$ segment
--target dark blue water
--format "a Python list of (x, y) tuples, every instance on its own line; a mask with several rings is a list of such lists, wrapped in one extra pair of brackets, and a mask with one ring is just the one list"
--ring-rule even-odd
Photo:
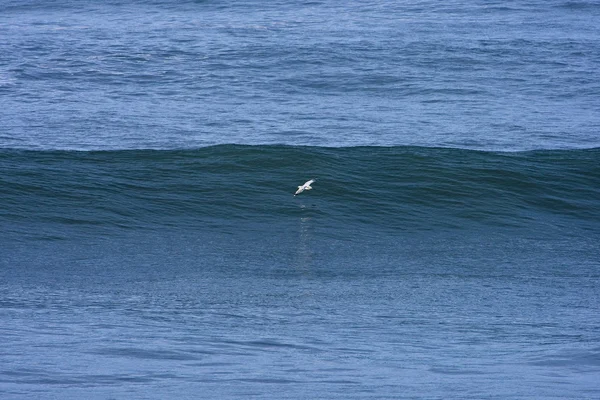
[[(600, 398), (600, 103), (600, 37), (597, 2), (537, 1), (485, 2), (215, 2), (20, 2), (0, 1), (0, 399), (329, 398), (496, 399)], [(313, 189), (293, 197), (297, 186), (314, 177)]]

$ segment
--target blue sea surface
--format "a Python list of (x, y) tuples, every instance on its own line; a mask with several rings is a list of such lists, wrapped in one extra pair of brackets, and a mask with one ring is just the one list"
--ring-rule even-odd
[[(288, 1), (14, 1), (0, 0), (0, 399), (367, 399), (600, 399), (600, 197), (600, 5), (594, 1)], [(297, 186), (316, 178), (312, 190), (293, 196)]]
[(217, 144), (279, 144), (333, 146), (376, 145), (408, 145), (510, 150), (599, 147), (599, 93), (600, 41), (598, 32), (599, 4), (593, 1), (482, 1), (332, 2), (249, 1), (243, 2), (192, 1), (118, 2), (30, 2), (2, 0), (0, 7), (0, 117), (4, 126), (0, 147), (47, 149), (187, 148)]

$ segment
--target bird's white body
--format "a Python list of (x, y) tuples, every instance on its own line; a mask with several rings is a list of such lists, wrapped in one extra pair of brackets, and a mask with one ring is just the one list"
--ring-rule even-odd
[(295, 196), (301, 193), (306, 190), (311, 190), (312, 188), (310, 185), (316, 180), (312, 179), (300, 186), (298, 186), (298, 188), (294, 195)]

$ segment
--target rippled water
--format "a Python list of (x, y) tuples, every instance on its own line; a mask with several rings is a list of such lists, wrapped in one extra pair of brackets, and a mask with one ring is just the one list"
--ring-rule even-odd
[[(434, 2), (266, 2), (164, 1), (140, 2), (0, 2), (0, 332), (0, 399), (317, 398), (530, 399), (599, 398), (600, 222), (599, 92), (600, 42), (597, 26), (600, 6), (590, 1)], [(293, 198), (297, 185), (316, 177), (313, 189)]]
[(115, 2), (105, 5), (87, 1), (76, 4), (59, 1), (44, 4), (3, 1), (0, 6), (0, 94), (0, 116), (6, 129), (2, 134), (1, 147), (57, 149), (184, 148), (227, 143), (343, 146), (358, 145), (412, 145), (507, 150), (598, 147), (600, 42), (596, 26), (600, 10), (596, 2), (536, 1), (490, 2), (425, 1), (385, 2), (230, 2), (196, 1)]

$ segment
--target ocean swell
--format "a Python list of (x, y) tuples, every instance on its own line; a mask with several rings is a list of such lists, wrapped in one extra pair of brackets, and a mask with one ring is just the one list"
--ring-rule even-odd
[[(192, 150), (139, 150), (86, 152), (1, 150), (0, 155), (0, 219), (4, 231), (16, 234), (25, 229), (29, 232), (41, 226), (58, 230), (65, 227), (90, 233), (124, 229), (154, 229), (168, 227), (202, 229), (264, 229), (277, 224), (292, 223), (299, 218), (313, 217), (325, 226), (341, 230), (351, 230), (358, 226), (390, 231), (467, 230), (488, 227), (527, 229), (561, 229), (568, 227), (583, 232), (600, 232), (600, 149), (501, 153), (466, 150), (413, 147), (365, 147), (343, 148), (220, 145)], [(318, 178), (312, 191), (293, 197), (296, 186), (311, 178)]]

